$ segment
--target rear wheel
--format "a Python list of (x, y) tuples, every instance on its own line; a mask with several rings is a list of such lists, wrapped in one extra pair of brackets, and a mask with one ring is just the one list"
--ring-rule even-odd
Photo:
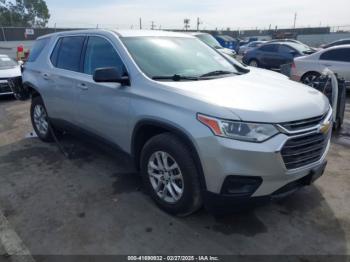
[(302, 77), (301, 82), (312, 87), (314, 86), (315, 82), (317, 82), (319, 78), (321, 75), (320, 73), (316, 72), (310, 72), (306, 74)]
[(48, 117), (47, 112), (42, 99), (40, 96), (37, 96), (32, 98), (32, 102), (30, 111), (31, 115), (31, 121), (34, 129), (38, 137), (42, 140), (46, 142), (52, 142), (53, 138), (50, 129)]
[(200, 208), (202, 204), (199, 181), (198, 176), (198, 172), (190, 151), (186, 145), (177, 137), (169, 133), (163, 133), (152, 138), (147, 142), (142, 151), (141, 156), (141, 170), (144, 183), (148, 192), (157, 205), (168, 213), (180, 216), (185, 216), (194, 212)]
[(250, 59), (249, 66), (254, 67), (259, 67), (259, 64), (257, 60), (253, 59), (251, 61)]

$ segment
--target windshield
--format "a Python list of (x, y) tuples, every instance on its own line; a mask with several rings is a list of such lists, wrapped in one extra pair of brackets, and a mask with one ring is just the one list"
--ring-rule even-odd
[(0, 56), (0, 69), (7, 69), (16, 67), (18, 64), (13, 60), (7, 56)]
[(201, 35), (196, 35), (196, 37), (197, 37), (210, 46), (217, 49), (223, 48), (222, 47), (218, 41), (211, 35), (207, 34), (199, 34)]
[[(134, 60), (143, 72), (150, 78), (155, 78), (177, 75), (185, 77), (199, 77), (214, 71), (219, 72), (238, 73), (238, 72), (234, 65), (214, 50), (199, 40), (195, 38), (167, 37), (129, 37), (121, 39), (127, 48)], [(221, 77), (227, 74), (217, 74)]]

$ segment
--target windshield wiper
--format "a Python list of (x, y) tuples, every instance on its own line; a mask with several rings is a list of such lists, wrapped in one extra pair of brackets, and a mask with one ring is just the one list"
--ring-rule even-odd
[(183, 76), (176, 74), (175, 74), (171, 76), (153, 76), (152, 79), (155, 80), (170, 80), (177, 81), (186, 80), (190, 80), (194, 81), (199, 80), (199, 78), (194, 76)]
[(217, 70), (215, 71), (209, 72), (200, 76), (201, 78), (204, 77), (216, 76), (223, 75), (232, 74), (236, 74), (235, 72), (222, 70)]

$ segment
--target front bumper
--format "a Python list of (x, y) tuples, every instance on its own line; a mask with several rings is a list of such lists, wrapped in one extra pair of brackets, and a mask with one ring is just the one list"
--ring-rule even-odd
[(216, 194), (221, 194), (225, 179), (230, 176), (253, 177), (258, 177), (262, 179), (261, 183), (258, 187), (250, 196), (254, 197), (269, 196), (286, 185), (307, 176), (314, 170), (321, 167), (324, 163), (330, 144), (331, 131), (330, 130), (325, 141), (325, 148), (320, 158), (316, 161), (294, 169), (287, 169), (281, 153), (284, 146), (288, 141), (299, 135), (288, 135), (281, 133), (270, 139), (262, 143), (252, 143), (212, 136), (204, 137), (197, 139), (197, 145), (204, 173), (207, 191)]
[(8, 79), (0, 79), (0, 96), (5, 95), (10, 95), (14, 93), (12, 91), (9, 84)]
[(269, 195), (252, 197), (248, 196), (238, 196), (219, 194), (213, 193), (206, 190), (203, 195), (205, 206), (209, 211), (215, 212), (219, 212), (224, 211), (229, 207), (239, 208), (237, 209), (248, 207), (257, 204), (267, 203), (268, 202), (275, 199), (279, 199), (287, 196), (293, 193), (302, 187), (310, 185), (316, 180), (323, 175), (328, 161), (324, 161), (321, 165), (314, 169), (307, 175), (296, 180), (288, 183), (282, 187), (278, 189)]

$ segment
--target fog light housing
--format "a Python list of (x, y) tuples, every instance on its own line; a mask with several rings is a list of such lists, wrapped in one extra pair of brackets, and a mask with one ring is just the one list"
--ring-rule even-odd
[(261, 177), (257, 177), (237, 176), (227, 176), (224, 182), (221, 190), (221, 194), (242, 197), (250, 197), (258, 188), (262, 183), (262, 181), (263, 181)]

